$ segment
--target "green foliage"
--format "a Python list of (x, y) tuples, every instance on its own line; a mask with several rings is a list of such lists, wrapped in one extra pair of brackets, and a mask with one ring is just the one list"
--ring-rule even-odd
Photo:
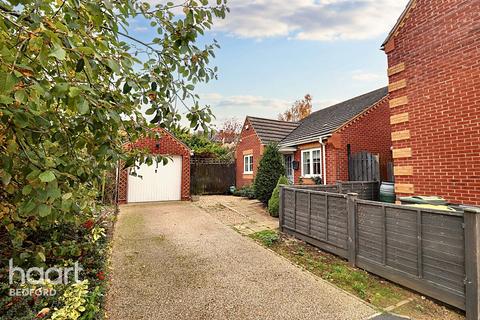
[(249, 236), (252, 238), (259, 241), (265, 246), (270, 247), (272, 246), (279, 241), (279, 233), (273, 230), (265, 230), (263, 231), (257, 232)]
[(271, 197), (272, 193), (276, 186), (277, 182), (281, 175), (283, 175), (285, 171), (284, 165), (282, 160), (282, 156), (278, 150), (278, 146), (274, 144), (269, 144), (265, 149), (261, 160), (258, 169), (254, 184), (255, 192), (257, 199), (266, 204)]
[(322, 178), (318, 176), (313, 176), (315, 177), (312, 177), (313, 182), (314, 180), (315, 185), (321, 185), (323, 184), (323, 180)]
[(268, 210), (271, 216), (276, 217), (280, 216), (279, 215), (279, 205), (280, 197), (279, 193), (280, 189), (280, 185), (288, 185), (289, 183), (288, 179), (286, 176), (282, 175), (278, 180), (277, 184), (268, 203)]
[(53, 320), (75, 320), (80, 317), (81, 313), (85, 311), (86, 298), (88, 293), (88, 280), (84, 280), (84, 281), (72, 284), (65, 291), (60, 299), (63, 303), (63, 307), (54, 311), (51, 318)]
[(232, 157), (230, 150), (224, 147), (220, 144), (212, 141), (207, 134), (203, 133), (197, 133), (193, 134), (189, 132), (180, 132), (176, 131), (178, 132), (174, 132), (175, 136), (188, 146), (194, 153), (196, 157), (205, 158), (214, 158), (227, 159)]
[(234, 196), (238, 196), (247, 198), (251, 199), (255, 199), (255, 193), (253, 185), (247, 185), (240, 188), (241, 189), (236, 189), (233, 194)]
[[(214, 42), (201, 48), (196, 45), (198, 38), (211, 27), (215, 17), (224, 18), (227, 11), (224, 0), (212, 2), (186, 0), (178, 5), (163, 3), (154, 6), (135, 0), (43, 1), (6, 0), (0, 3), (0, 184), (0, 267), (13, 257), (16, 266), (47, 266), (59, 265), (85, 258), (104, 236), (100, 230), (94, 228), (86, 234), (82, 225), (93, 219), (99, 211), (97, 200), (105, 172), (111, 172), (119, 162), (131, 167), (136, 161), (151, 163), (154, 159), (140, 150), (125, 150), (123, 145), (147, 134), (156, 135), (147, 128), (158, 126), (166, 128), (174, 127), (181, 119), (177, 103), (184, 106), (191, 128), (207, 131), (213, 116), (209, 108), (200, 105), (194, 90), (196, 84), (216, 78), (216, 69), (208, 66), (218, 44)], [(134, 19), (146, 19), (156, 33), (152, 39), (138, 40), (126, 33), (129, 22)], [(153, 118), (150, 125), (144, 118), (141, 109)], [(82, 241), (85, 235), (89, 241)]]

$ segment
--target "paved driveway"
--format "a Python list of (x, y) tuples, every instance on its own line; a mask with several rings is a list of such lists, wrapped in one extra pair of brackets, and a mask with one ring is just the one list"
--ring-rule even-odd
[(346, 320), (365, 319), (374, 314), (374, 310), (361, 301), (295, 266), (288, 261), (239, 234), (210, 215), (190, 203), (174, 203), (122, 206), (115, 233), (112, 260), (112, 282), (107, 301), (107, 311), (110, 319), (273, 319), (299, 319)]

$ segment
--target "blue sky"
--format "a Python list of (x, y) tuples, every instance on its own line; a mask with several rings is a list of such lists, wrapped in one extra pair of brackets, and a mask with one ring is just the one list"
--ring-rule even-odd
[[(313, 95), (313, 106), (316, 110), (386, 85), (386, 55), (380, 49), (381, 44), (407, 4), (408, 0), (230, 0), (228, 4), (232, 12), (225, 19), (216, 23), (213, 30), (207, 33), (203, 41), (207, 42), (214, 38), (218, 40), (221, 46), (211, 64), (219, 67), (219, 79), (197, 87), (202, 103), (211, 105), (218, 122), (231, 117), (241, 120), (247, 115), (274, 118), (307, 93)], [(130, 32), (143, 38), (150, 38), (153, 34), (149, 27), (140, 23), (132, 23)], [(149, 0), (154, 4), (158, 0)]]

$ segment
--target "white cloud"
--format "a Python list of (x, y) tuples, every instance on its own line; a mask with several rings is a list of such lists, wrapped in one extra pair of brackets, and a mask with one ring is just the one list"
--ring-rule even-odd
[[(220, 123), (224, 120), (233, 117), (243, 120), (247, 115), (272, 119), (276, 119), (278, 115), (287, 109), (294, 103), (295, 99), (290, 100), (264, 97), (260, 96), (244, 95), (226, 96), (216, 93), (208, 93), (204, 94), (200, 94), (202, 104), (210, 104), (213, 112), (216, 117), (216, 123)], [(314, 111), (325, 107), (334, 104), (337, 100), (326, 100), (318, 101), (313, 98), (313, 107)]]
[(365, 82), (369, 82), (376, 81), (382, 78), (382, 75), (376, 73), (366, 72), (365, 72), (361, 70), (357, 70), (352, 72), (352, 80)]
[(407, 3), (407, 0), (295, 0), (234, 0), (228, 3), (231, 11), (225, 20), (217, 21), (214, 25), (215, 30), (224, 32), (238, 37), (259, 39), (271, 37), (287, 37), (300, 40), (314, 40), (327, 41), (340, 39), (351, 40), (362, 40), (388, 33)]

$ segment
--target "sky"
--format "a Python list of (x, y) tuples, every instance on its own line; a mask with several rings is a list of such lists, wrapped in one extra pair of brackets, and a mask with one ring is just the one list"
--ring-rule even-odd
[[(387, 85), (387, 61), (385, 53), (379, 49), (409, 0), (231, 0), (227, 3), (231, 11), (224, 20), (216, 21), (213, 28), (201, 41), (207, 43), (216, 38), (221, 47), (211, 65), (219, 68), (218, 79), (196, 87), (201, 98), (200, 103), (211, 105), (217, 124), (233, 116), (242, 122), (246, 115), (276, 119), (278, 115), (307, 94), (312, 95), (314, 111)], [(134, 21), (130, 26), (130, 34), (143, 38), (153, 37), (153, 29), (140, 21)], [(161, 0), (150, 0), (153, 4)]]

